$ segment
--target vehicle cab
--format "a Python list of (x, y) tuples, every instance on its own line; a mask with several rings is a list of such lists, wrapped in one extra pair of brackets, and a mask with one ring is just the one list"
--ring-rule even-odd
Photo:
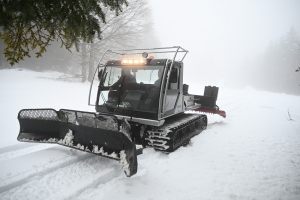
[(98, 88), (95, 105), (96, 111), (100, 113), (110, 113), (120, 118), (124, 117), (133, 121), (156, 126), (161, 126), (164, 122), (164, 118), (183, 112), (183, 93), (182, 95), (183, 63), (180, 61), (175, 61), (172, 59), (156, 59), (149, 57), (151, 58), (123, 58), (119, 60), (108, 60), (104, 66), (98, 66), (98, 76), (94, 80), (94, 84), (98, 85)]

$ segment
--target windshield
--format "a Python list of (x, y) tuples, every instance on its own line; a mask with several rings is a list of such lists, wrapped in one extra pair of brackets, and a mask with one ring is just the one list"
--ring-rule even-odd
[(160, 90), (161, 81), (164, 68), (164, 66), (155, 66), (148, 65), (144, 66), (107, 66), (103, 75), (101, 92), (99, 100), (98, 105), (102, 105), (109, 109), (123, 109), (139, 111), (157, 112)]

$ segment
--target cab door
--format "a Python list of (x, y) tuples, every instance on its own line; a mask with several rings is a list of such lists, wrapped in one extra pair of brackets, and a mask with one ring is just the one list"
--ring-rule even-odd
[(181, 101), (179, 101), (181, 95), (180, 86), (180, 65), (173, 63), (173, 67), (169, 67), (168, 70), (169, 77), (169, 81), (166, 81), (165, 86), (168, 89), (164, 88), (166, 92), (165, 94), (164, 103), (163, 101), (162, 116), (163, 118), (168, 116), (176, 114), (180, 109), (177, 109), (177, 107), (179, 108), (180, 107), (181, 108)]

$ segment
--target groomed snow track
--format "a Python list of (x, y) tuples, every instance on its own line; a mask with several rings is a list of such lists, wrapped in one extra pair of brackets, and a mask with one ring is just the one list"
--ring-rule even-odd
[[(109, 184), (109, 182), (113, 182), (117, 179), (125, 178), (122, 170), (119, 164), (110, 159), (72, 149), (67, 149), (57, 145), (48, 145), (48, 148), (32, 152), (33, 144), (28, 144), (28, 148), (23, 144), (16, 145), (7, 152), (1, 151), (0, 155), (7, 154), (21, 155), (8, 159), (3, 159), (0, 163), (1, 170), (0, 171), (0, 195), (1, 199), (19, 199), (21, 194), (22, 199), (74, 199), (83, 192), (90, 188), (96, 187), (102, 184), (106, 184), (114, 186), (114, 184)], [(37, 184), (42, 190), (38, 193), (31, 194), (27, 191), (36, 187)], [(36, 144), (36, 149), (41, 148), (40, 144)]]

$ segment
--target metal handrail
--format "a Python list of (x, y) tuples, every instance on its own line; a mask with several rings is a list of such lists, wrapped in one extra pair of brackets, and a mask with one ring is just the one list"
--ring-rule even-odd
[(97, 70), (98, 70), (99, 73), (99, 66), (101, 65), (99, 65), (101, 61), (107, 52), (111, 50), (106, 50), (105, 52), (99, 60), (96, 68), (94, 74), (93, 79), (92, 79), (89, 92), (88, 103), (89, 107), (91, 104), (91, 106), (95, 106), (94, 105), (90, 103), (91, 92), (92, 88), (93, 82), (95, 78)]
[[(136, 49), (118, 50), (106, 50), (99, 60), (97, 64), (97, 67), (94, 73), (94, 76), (92, 81), (91, 82), (91, 83), (88, 100), (88, 105), (94, 105), (90, 103), (91, 92), (94, 79), (96, 75), (97, 69), (99, 72), (99, 65), (106, 54), (109, 53), (116, 54), (121, 56), (130, 55), (142, 54), (144, 52), (152, 54), (159, 53), (174, 53), (174, 56), (172, 60), (171, 69), (173, 66), (173, 64), (179, 52), (180, 53), (185, 53), (180, 61), (181, 63), (189, 51), (179, 46), (174, 46), (172, 47), (168, 47), (154, 48)], [(167, 81), (168, 83), (169, 81), (169, 76)], [(126, 52), (126, 53), (122, 53), (122, 52)], [(131, 52), (133, 51), (135, 51), (136, 52)], [(167, 75), (170, 75), (170, 71), (169, 74)], [(130, 52), (132, 53), (127, 53), (129, 52)]]
[[(179, 46), (173, 46), (175, 47), (170, 47), (154, 48), (136, 49), (118, 50), (109, 50), (106, 52), (117, 54), (123, 56), (128, 55), (132, 55), (141, 54), (144, 52), (151, 53), (149, 54), (162, 53), (174, 53), (174, 56), (173, 61), (175, 60), (179, 52), (180, 53), (185, 53), (181, 60), (180, 61), (182, 62), (188, 52), (188, 50), (186, 50), (183, 48)], [(174, 49), (175, 50), (170, 50), (170, 49)], [(135, 52), (132, 52), (133, 51)]]

